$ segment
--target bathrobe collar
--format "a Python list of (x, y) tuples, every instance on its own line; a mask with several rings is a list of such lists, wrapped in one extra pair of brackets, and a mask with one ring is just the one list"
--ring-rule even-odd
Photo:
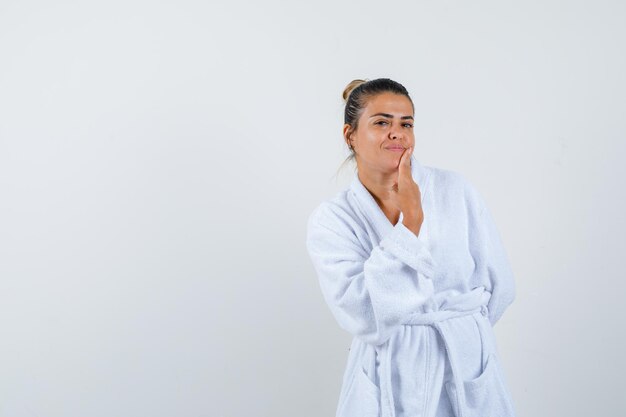
[[(395, 227), (389, 220), (371, 194), (359, 179), (357, 171), (350, 186), (353, 193), (357, 198), (359, 204), (377, 232), (380, 240)], [(414, 155), (411, 155), (411, 173), (414, 180), (419, 187), (423, 203), (425, 193), (427, 174), (425, 167), (420, 163)], [(403, 218), (403, 213), (401, 213), (398, 222), (402, 222)]]

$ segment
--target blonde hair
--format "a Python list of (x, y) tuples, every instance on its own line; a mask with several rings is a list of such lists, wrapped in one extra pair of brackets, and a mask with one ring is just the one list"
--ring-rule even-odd
[(355, 88), (364, 83), (368, 80), (356, 79), (352, 81), (345, 87), (345, 88), (342, 95), (344, 102), (347, 103), (350, 94)]

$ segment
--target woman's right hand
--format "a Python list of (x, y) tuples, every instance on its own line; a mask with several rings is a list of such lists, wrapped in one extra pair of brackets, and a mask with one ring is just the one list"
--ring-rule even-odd
[(403, 153), (398, 168), (398, 178), (397, 182), (393, 187), (390, 194), (390, 198), (395, 206), (398, 207), (403, 214), (403, 224), (418, 236), (424, 217), (421, 202), (421, 193), (418, 185), (413, 179), (411, 169), (411, 162), (410, 158), (413, 151), (413, 147), (409, 147)]

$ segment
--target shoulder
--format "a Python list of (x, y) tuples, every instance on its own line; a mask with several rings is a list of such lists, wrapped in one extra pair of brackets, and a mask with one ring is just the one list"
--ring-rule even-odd
[(307, 246), (310, 253), (325, 254), (330, 254), (338, 251), (345, 254), (346, 249), (359, 257), (366, 257), (367, 253), (359, 237), (362, 226), (353, 208), (354, 201), (350, 196), (349, 190), (345, 190), (338, 193), (333, 197), (321, 202), (310, 214), (307, 221), (306, 238)]
[(433, 182), (437, 187), (456, 188), (463, 187), (464, 183), (466, 180), (465, 176), (459, 172), (454, 170), (440, 167), (429, 166), (425, 166), (425, 169), (431, 182)]
[(426, 168), (429, 173), (430, 181), (432, 184), (432, 189), (436, 192), (445, 194), (444, 199), (453, 198), (461, 200), (468, 210), (477, 211), (481, 211), (484, 204), (482, 196), (478, 189), (466, 175), (458, 171), (450, 169), (438, 167), (427, 166)]
[(322, 227), (334, 230), (340, 230), (342, 224), (347, 224), (352, 217), (351, 214), (351, 207), (349, 199), (349, 189), (346, 189), (339, 192), (332, 197), (323, 201), (315, 207), (309, 215), (307, 225), (309, 230), (315, 227)]
[(429, 180), (436, 188), (448, 191), (457, 190), (463, 193), (463, 194), (475, 192), (475, 188), (466, 175), (458, 171), (441, 167), (425, 166), (425, 169), (428, 174)]

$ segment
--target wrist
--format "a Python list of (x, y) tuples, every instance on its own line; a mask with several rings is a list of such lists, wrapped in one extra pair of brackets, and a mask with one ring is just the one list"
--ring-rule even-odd
[(402, 223), (405, 227), (413, 232), (416, 236), (419, 234), (421, 227), (423, 221), (418, 219), (413, 219), (405, 217), (404, 216)]

